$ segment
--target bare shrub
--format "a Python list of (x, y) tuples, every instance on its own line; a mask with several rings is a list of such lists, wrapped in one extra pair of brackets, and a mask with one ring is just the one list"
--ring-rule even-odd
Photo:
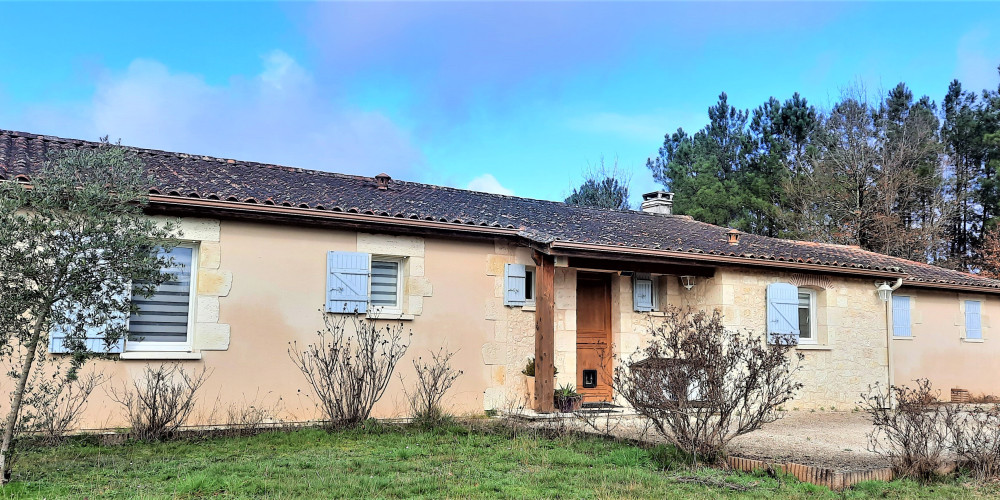
[(280, 412), (282, 400), (272, 403), (267, 403), (265, 398), (258, 393), (251, 400), (244, 397), (241, 401), (231, 404), (226, 410), (226, 434), (234, 436), (250, 434), (279, 422), (274, 422), (274, 416)]
[[(464, 373), (460, 370), (456, 370), (452, 367), (450, 361), (456, 352), (449, 352), (442, 346), (438, 351), (430, 353), (430, 359), (426, 362), (421, 356), (412, 362), (416, 372), (415, 384), (412, 393), (404, 389), (408, 400), (415, 423), (433, 426), (447, 420), (448, 416), (441, 406), (441, 402), (446, 392), (450, 389), (457, 378)], [(405, 385), (405, 381), (400, 374), (400, 379)]]
[(1000, 476), (1000, 405), (995, 404), (986, 407), (980, 406), (963, 407), (959, 406), (960, 411), (957, 418), (952, 419), (951, 436), (953, 440), (953, 448), (962, 466), (966, 468), (976, 477), (980, 479), (994, 479)]
[(403, 343), (403, 327), (401, 323), (379, 327), (374, 319), (358, 314), (350, 315), (353, 334), (348, 333), (347, 315), (335, 315), (323, 314), (324, 328), (318, 332), (318, 340), (301, 351), (297, 343), (291, 343), (288, 350), (290, 358), (305, 377), (318, 399), (318, 405), (332, 425), (356, 425), (368, 418), (374, 406), (382, 397), (398, 362), (406, 351), (407, 345)]
[(86, 409), (89, 396), (95, 389), (106, 381), (105, 375), (92, 373), (85, 376), (72, 377), (64, 375), (60, 369), (43, 380), (33, 380), (24, 400), (25, 412), (24, 418), (29, 430), (36, 432), (44, 441), (53, 444), (62, 440), (69, 429), (74, 428), (81, 413)]
[(668, 441), (698, 460), (719, 461), (725, 456), (729, 442), (736, 437), (751, 432), (780, 417), (777, 408), (792, 398), (802, 385), (795, 378), (802, 355), (790, 354), (794, 342), (787, 338), (778, 338), (775, 343), (767, 344), (762, 336), (723, 328), (721, 313), (717, 310), (710, 315), (705, 312), (671, 307), (660, 326), (650, 324), (651, 339), (646, 347), (638, 351), (614, 370), (614, 390), (640, 414), (650, 420), (655, 430)]
[(894, 385), (883, 391), (877, 384), (862, 396), (861, 406), (871, 419), (875, 430), (869, 434), (869, 450), (886, 458), (899, 475), (925, 480), (937, 475), (943, 468), (952, 445), (952, 436), (961, 424), (959, 418), (960, 406), (938, 403), (938, 394), (932, 390), (930, 382), (926, 379), (917, 380), (914, 388)]
[(209, 374), (206, 369), (189, 373), (179, 364), (174, 364), (162, 364), (157, 367), (145, 366), (143, 378), (133, 381), (131, 387), (126, 385), (119, 389), (111, 388), (109, 395), (115, 401), (124, 407), (131, 426), (130, 433), (133, 438), (155, 442), (171, 435), (184, 424), (194, 408), (198, 391), (206, 380)]

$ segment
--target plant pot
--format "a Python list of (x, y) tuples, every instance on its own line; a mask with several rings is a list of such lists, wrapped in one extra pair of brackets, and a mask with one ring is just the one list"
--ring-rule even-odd
[(535, 396), (535, 377), (526, 375), (524, 378), (525, 384), (525, 406), (528, 408), (534, 409), (536, 405)]
[(577, 411), (582, 407), (583, 399), (583, 395), (578, 395), (576, 396), (555, 396), (554, 401), (555, 405), (559, 412), (565, 413), (569, 413)]

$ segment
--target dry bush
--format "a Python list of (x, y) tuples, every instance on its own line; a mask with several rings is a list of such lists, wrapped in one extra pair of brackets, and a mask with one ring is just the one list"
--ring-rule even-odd
[(73, 378), (62, 374), (60, 369), (43, 380), (33, 380), (24, 400), (25, 410), (24, 420), (28, 429), (34, 431), (46, 442), (53, 444), (62, 440), (68, 430), (75, 427), (80, 414), (86, 409), (89, 396), (95, 389), (106, 381), (105, 375), (92, 373), (85, 376)]
[[(449, 352), (442, 346), (438, 351), (430, 353), (430, 359), (425, 362), (421, 356), (412, 362), (416, 372), (415, 386), (412, 393), (404, 389), (408, 400), (415, 423), (434, 426), (447, 420), (448, 416), (441, 406), (441, 402), (445, 394), (452, 386), (454, 382), (463, 372), (452, 367), (450, 361), (456, 352)], [(405, 384), (401, 374), (399, 379)]]
[(952, 419), (954, 424), (951, 431), (954, 452), (957, 456), (961, 465), (966, 468), (976, 477), (982, 479), (994, 479), (1000, 476), (1000, 405), (992, 405), (987, 407), (979, 406), (961, 407), (957, 418)]
[(642, 415), (650, 420), (655, 430), (668, 441), (698, 460), (719, 461), (725, 456), (728, 444), (733, 438), (751, 432), (780, 417), (777, 408), (792, 398), (803, 385), (795, 380), (802, 355), (792, 354), (793, 341), (780, 337), (775, 344), (767, 344), (762, 336), (728, 330), (723, 327), (721, 313), (717, 310), (710, 315), (703, 311), (671, 307), (660, 326), (650, 325), (651, 339), (646, 347), (638, 351), (615, 369), (614, 386), (616, 393)]
[(980, 394), (971, 396), (968, 403), (977, 404), (1000, 404), (1000, 397), (991, 394), (981, 393)]
[(403, 343), (403, 323), (379, 327), (375, 320), (358, 313), (350, 315), (353, 334), (348, 333), (347, 315), (323, 314), (324, 328), (318, 332), (318, 340), (301, 351), (297, 343), (290, 343), (288, 353), (296, 367), (302, 372), (318, 399), (318, 405), (331, 425), (357, 425), (368, 418), (374, 406), (383, 396), (395, 367), (406, 351), (407, 345)]
[(203, 385), (209, 374), (206, 369), (189, 373), (179, 364), (162, 364), (158, 367), (145, 366), (143, 378), (132, 381), (132, 387), (126, 385), (119, 389), (112, 388), (109, 394), (112, 399), (124, 407), (131, 426), (130, 434), (133, 438), (155, 442), (171, 435), (184, 424), (194, 408), (198, 391)]
[(282, 400), (272, 403), (267, 403), (264, 397), (261, 397), (258, 392), (251, 400), (244, 397), (241, 401), (231, 404), (226, 410), (226, 430), (225, 434), (235, 436), (251, 434), (267, 427), (272, 427), (276, 424), (282, 424), (274, 420), (274, 416), (280, 413), (282, 406)]
[(862, 396), (861, 406), (868, 414), (875, 428), (869, 436), (869, 450), (886, 458), (899, 475), (925, 480), (937, 475), (945, 466), (953, 443), (952, 436), (961, 426), (960, 416), (961, 406), (939, 403), (938, 398), (927, 379), (917, 380), (914, 388), (894, 385), (883, 391), (877, 384)]

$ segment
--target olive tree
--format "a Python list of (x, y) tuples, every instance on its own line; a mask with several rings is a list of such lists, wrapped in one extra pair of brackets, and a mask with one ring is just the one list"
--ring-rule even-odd
[(50, 156), (28, 182), (0, 181), (0, 354), (9, 359), (14, 383), (0, 447), (0, 481), (9, 481), (16, 432), (32, 369), (44, 369), (44, 363), (54, 361), (47, 351), (50, 330), (59, 329), (66, 357), (59, 360), (70, 365), (64, 376), (74, 378), (87, 359), (103, 355), (128, 334), (124, 319), (130, 314), (132, 293), (147, 295), (171, 276), (160, 271), (171, 263), (153, 251), (156, 246), (168, 245), (168, 238), (178, 235), (172, 223), (158, 223), (143, 214), (152, 182), (136, 152), (103, 140), (95, 147), (64, 150)]

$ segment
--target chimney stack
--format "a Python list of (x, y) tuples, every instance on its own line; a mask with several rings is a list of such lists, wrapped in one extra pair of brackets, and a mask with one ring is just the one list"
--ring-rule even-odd
[(376, 183), (378, 190), (387, 190), (390, 180), (391, 182), (391, 178), (387, 173), (382, 173), (375, 176)]
[(673, 199), (674, 193), (663, 191), (654, 191), (643, 195), (643, 201), (641, 204), (641, 210), (645, 212), (668, 215), (672, 214)]

